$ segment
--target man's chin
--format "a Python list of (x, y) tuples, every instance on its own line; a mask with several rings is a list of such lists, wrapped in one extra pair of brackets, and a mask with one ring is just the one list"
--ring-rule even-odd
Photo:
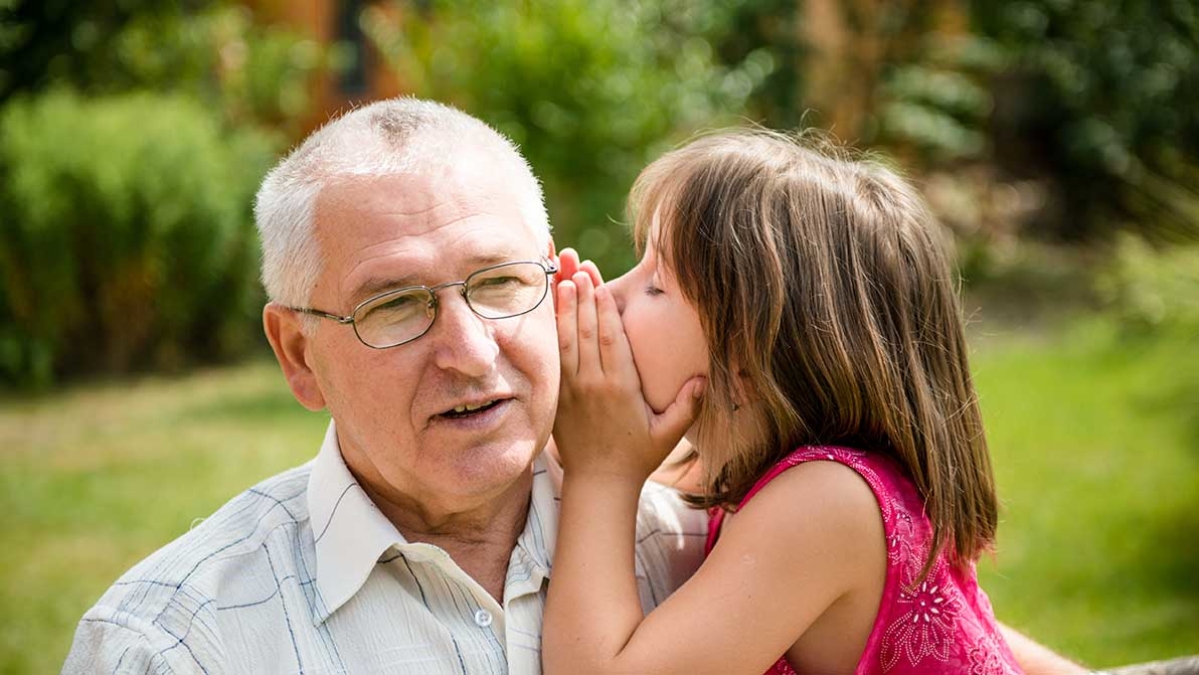
[(536, 442), (523, 440), (505, 443), (490, 443), (481, 445), (466, 451), (462, 454), (453, 469), (455, 480), (460, 490), (465, 487), (471, 492), (481, 492), (502, 491), (507, 486), (518, 482), (529, 470), (536, 458), (542, 452), (542, 446)]

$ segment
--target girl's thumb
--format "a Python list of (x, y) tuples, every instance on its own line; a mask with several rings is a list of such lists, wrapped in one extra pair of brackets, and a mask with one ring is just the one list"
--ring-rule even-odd
[(696, 375), (683, 386), (670, 406), (655, 418), (652, 434), (656, 443), (673, 448), (693, 424), (698, 414), (699, 406), (706, 384), (706, 378)]

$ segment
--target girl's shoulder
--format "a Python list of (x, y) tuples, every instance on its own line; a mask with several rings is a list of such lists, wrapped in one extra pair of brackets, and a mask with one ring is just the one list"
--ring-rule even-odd
[(805, 446), (794, 451), (769, 470), (760, 485), (764, 486), (789, 468), (811, 462), (832, 462), (846, 467), (856, 473), (870, 489), (881, 517), (888, 543), (894, 546), (902, 540), (905, 547), (918, 557), (925, 556), (931, 543), (932, 526), (926, 515), (922, 498), (907, 473), (895, 459), (882, 453), (838, 446)]
[(821, 461), (833, 462), (850, 468), (867, 483), (878, 498), (889, 497), (888, 501), (896, 497), (902, 497), (906, 502), (910, 498), (918, 496), (912, 483), (898, 463), (888, 456), (880, 453), (839, 446), (804, 446), (795, 450), (778, 462), (759, 479), (743, 500), (741, 506), (787, 470), (805, 463)]
[[(793, 451), (768, 470), (749, 491), (737, 507), (736, 512), (745, 509), (752, 500), (760, 499), (759, 494), (775, 483), (769, 493), (791, 492), (789, 483), (799, 480), (793, 469), (802, 465), (811, 465), (803, 473), (817, 469), (812, 463), (831, 463), (845, 467), (839, 471), (826, 468), (826, 479), (836, 476), (841, 478), (821, 483), (822, 492), (856, 492), (861, 495), (863, 482), (873, 500), (873, 512), (880, 513), (888, 536), (896, 529), (903, 529), (906, 536), (930, 535), (922, 503), (914, 485), (897, 462), (884, 454), (839, 446), (803, 446)], [(723, 517), (722, 512), (714, 511), (710, 528), (709, 545), (713, 543)]]
[[(818, 520), (823, 524), (818, 529), (850, 544), (847, 553), (868, 556), (874, 552), (873, 542), (888, 535), (880, 526), (889, 519), (879, 517), (881, 504), (888, 503), (886, 510), (891, 512), (893, 471), (865, 453), (849, 448), (819, 446), (800, 448), (779, 462), (760, 478), (734, 511), (737, 529), (747, 528), (760, 534), (771, 534), (770, 540), (782, 546), (785, 539), (778, 536), (780, 532), (790, 531), (801, 520)], [(726, 516), (722, 509), (710, 511), (709, 531), (706, 550), (711, 551), (721, 534)], [(811, 541), (797, 541), (799, 547), (809, 547)]]
[[(875, 621), (857, 672), (922, 673), (975, 672), (1002, 675), (1018, 672), (1014, 659), (999, 633), (989, 601), (978, 585), (973, 563), (960, 567), (951, 564), (945, 552), (938, 554), (925, 578), (920, 575), (931, 546), (932, 528), (915, 487), (899, 463), (883, 454), (842, 447), (812, 446), (797, 449), (775, 465), (751, 489), (737, 513), (756, 511), (761, 518), (768, 505), (776, 515), (786, 513), (782, 507), (788, 497), (812, 504), (812, 496), (788, 495), (797, 489), (824, 491), (820, 498), (843, 499), (856, 492), (853, 502), (858, 521), (863, 517), (862, 492), (872, 495), (874, 521), (882, 525), (882, 540), (885, 551), (886, 580)], [(823, 511), (824, 517), (836, 517), (843, 504)], [(853, 524), (842, 515), (836, 525), (842, 527)], [(847, 530), (841, 534), (862, 537)], [(719, 527), (718, 518), (713, 518), (716, 531)]]

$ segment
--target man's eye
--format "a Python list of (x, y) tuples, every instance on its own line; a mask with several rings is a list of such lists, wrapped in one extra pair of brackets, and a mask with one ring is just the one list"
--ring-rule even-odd
[(373, 308), (375, 310), (395, 310), (410, 307), (417, 303), (417, 297), (409, 295), (404, 295), (393, 298), (385, 302), (380, 304)]
[(499, 276), (480, 279), (476, 280), (472, 285), (473, 288), (478, 289), (502, 287), (520, 284), (524, 281), (516, 276)]
[(368, 310), (363, 318), (364, 321), (377, 321), (381, 320), (394, 321), (407, 319), (424, 313), (428, 300), (417, 294), (402, 294), (391, 298), (387, 299), (372, 307)]

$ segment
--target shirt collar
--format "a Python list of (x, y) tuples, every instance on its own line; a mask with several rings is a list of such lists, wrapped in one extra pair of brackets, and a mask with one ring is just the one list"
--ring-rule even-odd
[(310, 475), (307, 497), (316, 553), (316, 584), (320, 601), (314, 603), (316, 624), (321, 623), (354, 595), (365, 582), (381, 555), (393, 545), (406, 543), (399, 531), (378, 509), (348, 469), (341, 454), (334, 423), (331, 421)]
[[(316, 557), (315, 583), (318, 593), (314, 616), (315, 623), (320, 624), (345, 603), (364, 585), (374, 567), (387, 551), (394, 547), (406, 556), (435, 556), (441, 549), (425, 543), (409, 543), (373, 502), (350, 472), (342, 457), (334, 423), (331, 421), (310, 475), (307, 496)], [(525, 526), (510, 557), (504, 600), (529, 592), (539, 592), (542, 580), (549, 577), (556, 538), (562, 469), (543, 452), (535, 461), (531, 501)]]
[(539, 592), (543, 580), (548, 579), (552, 568), (552, 557), (556, 542), (563, 469), (544, 452), (535, 459), (530, 504), (525, 526), (511, 555), (505, 589), (505, 602), (522, 594)]

